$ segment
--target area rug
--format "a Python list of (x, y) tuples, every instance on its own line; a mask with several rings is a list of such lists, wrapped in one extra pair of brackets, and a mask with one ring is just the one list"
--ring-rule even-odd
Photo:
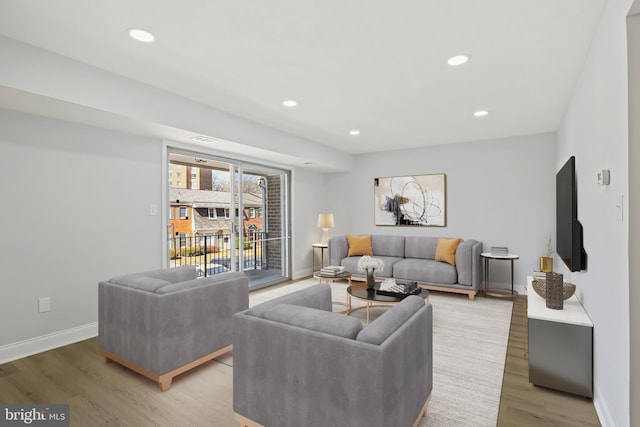
[[(510, 300), (503, 300), (478, 297), (472, 302), (466, 296), (440, 292), (430, 292), (429, 302), (433, 305), (433, 346), (434, 382), (431, 401), (426, 416), (421, 422), (420, 427), (435, 426), (454, 427), (469, 426), (495, 426), (498, 414), (504, 366), (513, 304)], [(250, 306), (318, 283), (316, 279), (308, 279), (274, 289), (251, 293)], [(333, 301), (346, 302), (346, 282), (331, 283)], [(370, 312), (372, 321), (387, 309), (383, 308), (372, 308)], [(366, 318), (366, 309), (354, 311), (351, 315), (359, 318), (364, 322)], [(342, 311), (344, 307), (336, 303), (333, 311)], [(232, 361), (230, 357), (222, 362), (231, 365)], [(353, 299), (353, 306), (364, 305)]]

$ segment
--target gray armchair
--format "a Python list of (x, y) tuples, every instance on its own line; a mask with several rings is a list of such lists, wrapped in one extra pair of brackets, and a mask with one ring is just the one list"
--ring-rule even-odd
[(235, 315), (234, 334), (234, 410), (236, 419), (242, 426), (315, 427), (334, 426), (363, 427), (416, 426), (425, 413), (431, 395), (433, 374), (432, 351), (432, 307), (417, 296), (410, 296), (384, 313), (364, 329), (359, 319), (331, 312), (331, 290), (329, 284), (320, 284), (267, 302)]
[(197, 279), (196, 266), (184, 266), (116, 277), (99, 283), (99, 343), (100, 351), (107, 361), (114, 361), (158, 382), (162, 392), (170, 388), (173, 377), (232, 350), (233, 314), (248, 308), (248, 280), (243, 273), (228, 273)]

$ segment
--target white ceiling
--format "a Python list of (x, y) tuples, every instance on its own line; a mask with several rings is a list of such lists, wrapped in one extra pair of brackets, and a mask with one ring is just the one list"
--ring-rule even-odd
[[(0, 34), (151, 85), (231, 113), (352, 154), (556, 131), (559, 125), (606, 0), (424, 0), (420, 1), (360, 0), (272, 0), (268, 1), (172, 0), (0, 0)], [(126, 32), (129, 27), (145, 28), (156, 36), (154, 43), (144, 44), (131, 40)], [(450, 56), (468, 53), (472, 60), (454, 69), (445, 63)], [(282, 100), (297, 99), (298, 108), (284, 108)], [(488, 109), (489, 115), (480, 119), (471, 114), (478, 109)], [(354, 127), (362, 132), (356, 137), (347, 134)]]

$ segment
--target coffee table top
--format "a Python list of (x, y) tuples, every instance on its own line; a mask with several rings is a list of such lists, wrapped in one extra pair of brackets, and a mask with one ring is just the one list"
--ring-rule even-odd
[[(348, 294), (355, 298), (362, 300), (389, 303), (397, 303), (403, 300), (403, 297), (397, 297), (386, 295), (380, 295), (375, 292), (379, 287), (381, 283), (376, 283), (373, 291), (367, 289), (366, 283), (360, 283), (356, 284), (353, 284), (347, 288)], [(426, 299), (429, 295), (429, 290), (420, 287), (421, 290), (419, 294), (414, 294), (424, 299)]]
[(318, 279), (322, 279), (331, 281), (336, 280), (348, 280), (351, 278), (352, 274), (348, 271), (340, 274), (338, 275), (323, 275), (320, 271), (316, 271), (313, 273), (313, 277)]

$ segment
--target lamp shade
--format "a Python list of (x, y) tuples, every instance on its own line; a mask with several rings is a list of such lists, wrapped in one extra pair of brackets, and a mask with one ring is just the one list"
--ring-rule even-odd
[(321, 213), (318, 215), (318, 219), (317, 226), (320, 228), (333, 228), (334, 226), (334, 219), (333, 214), (329, 213)]

